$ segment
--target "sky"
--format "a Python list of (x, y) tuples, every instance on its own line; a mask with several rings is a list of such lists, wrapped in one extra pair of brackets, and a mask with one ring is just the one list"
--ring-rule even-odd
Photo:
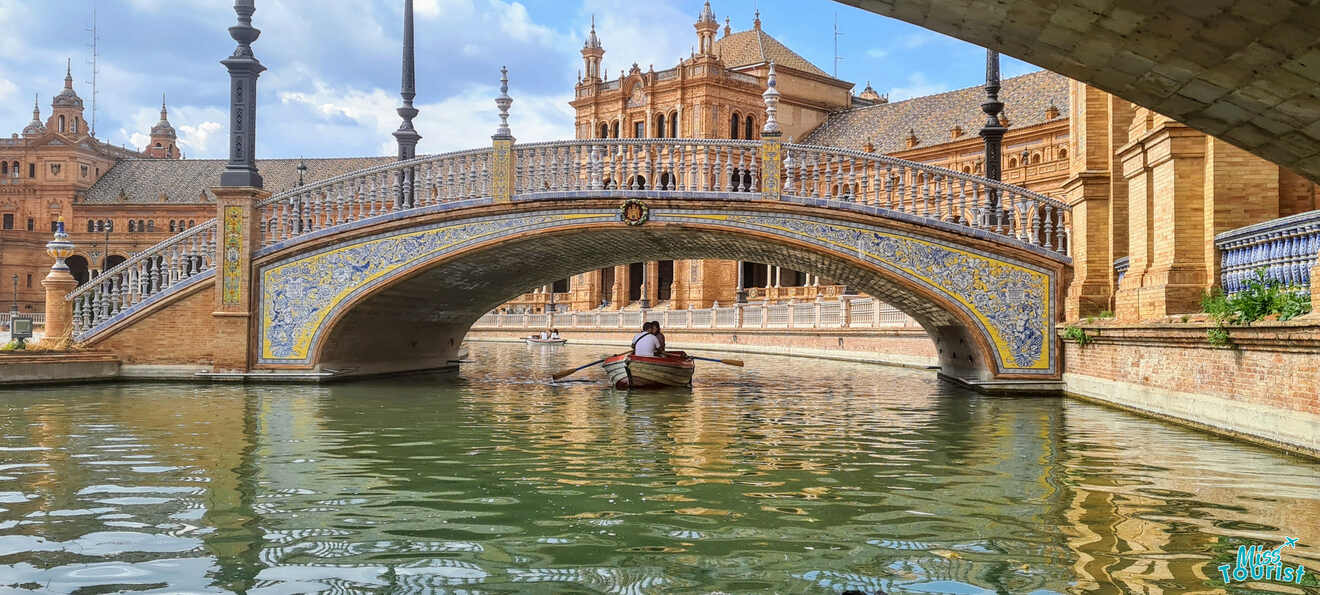
[[(580, 50), (593, 16), (605, 53), (603, 64), (612, 79), (634, 62), (658, 70), (671, 67), (691, 51), (702, 0), (415, 0), (417, 83), (419, 154), (486, 146), (499, 121), (495, 106), (501, 65), (510, 68), (511, 128), (520, 142), (573, 138), (572, 88), (582, 65)], [(0, 119), (9, 133), (18, 132), (31, 120), (33, 93), (38, 94), (44, 122), (53, 96), (62, 88), (66, 61), (71, 58), (75, 85), (92, 121), (91, 25), (95, 8), (98, 43), (96, 134), (101, 140), (138, 149), (145, 146), (164, 94), (182, 151), (189, 158), (226, 158), (228, 72), (218, 63), (236, 47), (225, 29), (235, 23), (231, 0), (0, 0), (0, 22), (7, 25), (0, 39)], [(252, 48), (267, 70), (258, 81), (258, 158), (332, 157), (394, 154), (402, 41), (402, 0), (257, 0), (253, 24), (263, 32)], [(720, 23), (728, 16), (734, 31), (749, 29), (758, 8), (764, 30), (827, 72), (833, 72), (837, 21), (838, 77), (856, 84), (854, 94), (869, 84), (893, 101), (981, 84), (984, 79), (984, 49), (940, 34), (827, 0), (711, 0)], [(1005, 56), (1002, 67), (1005, 78), (1035, 71), (1037, 67)]]

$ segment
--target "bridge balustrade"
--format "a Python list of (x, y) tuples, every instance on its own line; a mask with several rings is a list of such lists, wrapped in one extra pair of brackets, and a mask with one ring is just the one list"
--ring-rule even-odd
[(1255, 278), (1257, 270), (1264, 269), (1266, 278), (1288, 287), (1309, 288), (1311, 269), (1316, 263), (1320, 247), (1320, 209), (1241, 228), (1218, 234), (1215, 239), (1221, 260), (1221, 285), (1225, 293), (1232, 294), (1246, 289), (1249, 281)]
[[(861, 151), (758, 140), (698, 139), (587, 139), (514, 145), (511, 156), (510, 201), (583, 198), (648, 198), (765, 201), (789, 200), (819, 207), (867, 211), (950, 228), (964, 227), (1030, 246), (1066, 254), (1070, 245), (1069, 207), (1058, 200), (1014, 186), (934, 166)], [(338, 226), (399, 217), (455, 202), (497, 200), (492, 147), (430, 156), (378, 166), (299, 187), (269, 197), (256, 205), (255, 223), (260, 249), (288, 246)], [(113, 322), (119, 314), (165, 295), (214, 270), (217, 225), (212, 219), (144, 251), (67, 295), (74, 305), (74, 338), (81, 339)], [(764, 326), (793, 326), (789, 310), (769, 310)], [(1307, 273), (1291, 265), (1281, 278), (1297, 280)], [(783, 161), (764, 163), (776, 145), (782, 150)], [(1278, 249), (1291, 253), (1303, 249), (1294, 233), (1292, 243)], [(627, 328), (641, 323), (626, 312), (618, 322)], [(765, 174), (779, 170), (777, 181)], [(1314, 255), (1314, 240), (1306, 248)]]
[(116, 316), (141, 303), (154, 300), (201, 279), (202, 274), (214, 272), (217, 235), (217, 225), (214, 219), (198, 225), (126, 260), (77, 288), (65, 297), (73, 304), (73, 337), (78, 340), (93, 329), (113, 322)]

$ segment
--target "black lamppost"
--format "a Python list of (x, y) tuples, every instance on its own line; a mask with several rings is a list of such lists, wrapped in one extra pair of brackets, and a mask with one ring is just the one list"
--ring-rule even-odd
[(15, 273), (12, 277), (13, 287), (11, 311), (13, 315), (17, 315), (19, 311), (17, 303), (17, 294), (19, 279), (19, 275)]
[(304, 180), (305, 174), (308, 169), (304, 161), (300, 158), (299, 165), (295, 168), (298, 172), (298, 184), (299, 188), (305, 184)]
[(264, 185), (255, 162), (255, 134), (257, 101), (256, 86), (258, 77), (265, 69), (253, 54), (251, 44), (260, 36), (260, 31), (252, 26), (251, 21), (255, 11), (254, 0), (235, 0), (234, 9), (237, 16), (237, 24), (229, 28), (230, 35), (238, 44), (232, 55), (221, 62), (227, 69), (231, 77), (230, 100), (230, 123), (229, 160), (221, 177), (221, 187), (249, 187), (260, 188)]
[(110, 234), (113, 228), (113, 220), (107, 221), (105, 226), (104, 249), (104, 257), (103, 257), (101, 273), (104, 274), (108, 268), (108, 261), (110, 254), (108, 246), (109, 242)]

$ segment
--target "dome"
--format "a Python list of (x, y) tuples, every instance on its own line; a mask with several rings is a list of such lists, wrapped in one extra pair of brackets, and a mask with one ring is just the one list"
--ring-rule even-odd
[(33, 119), (23, 130), (22, 134), (26, 137), (34, 137), (46, 134), (47, 130), (43, 123), (40, 120), (40, 115), (38, 103), (38, 99), (34, 96), (34, 104)]
[(164, 98), (162, 98), (161, 120), (150, 129), (150, 135), (153, 137), (160, 137), (177, 138), (175, 130), (168, 121), (167, 116), (167, 110), (164, 102)]
[(709, 1), (705, 2), (701, 13), (698, 20), (699, 23), (716, 23), (716, 18), (711, 8)]
[(83, 108), (83, 101), (77, 94), (73, 87), (73, 80), (71, 74), (71, 60), (69, 65), (66, 69), (66, 74), (64, 88), (52, 101), (52, 107), (58, 108), (62, 107)]

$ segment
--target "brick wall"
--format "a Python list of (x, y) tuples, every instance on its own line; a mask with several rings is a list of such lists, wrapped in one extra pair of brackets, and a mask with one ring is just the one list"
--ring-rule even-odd
[(184, 295), (156, 304), (148, 314), (135, 316), (123, 327), (104, 338), (87, 345), (92, 348), (117, 354), (124, 364), (180, 365), (209, 366), (214, 360), (214, 341), (218, 340), (216, 320), (211, 314), (215, 309), (213, 282), (203, 282), (185, 291)]
[(1320, 456), (1320, 366), (1316, 366), (1320, 352), (1320, 324), (1285, 324), (1229, 329), (1233, 347), (1215, 347), (1206, 342), (1206, 324), (1086, 327), (1094, 341), (1083, 347), (1074, 342), (1064, 342), (1064, 379), (1069, 393), (1219, 432)]

